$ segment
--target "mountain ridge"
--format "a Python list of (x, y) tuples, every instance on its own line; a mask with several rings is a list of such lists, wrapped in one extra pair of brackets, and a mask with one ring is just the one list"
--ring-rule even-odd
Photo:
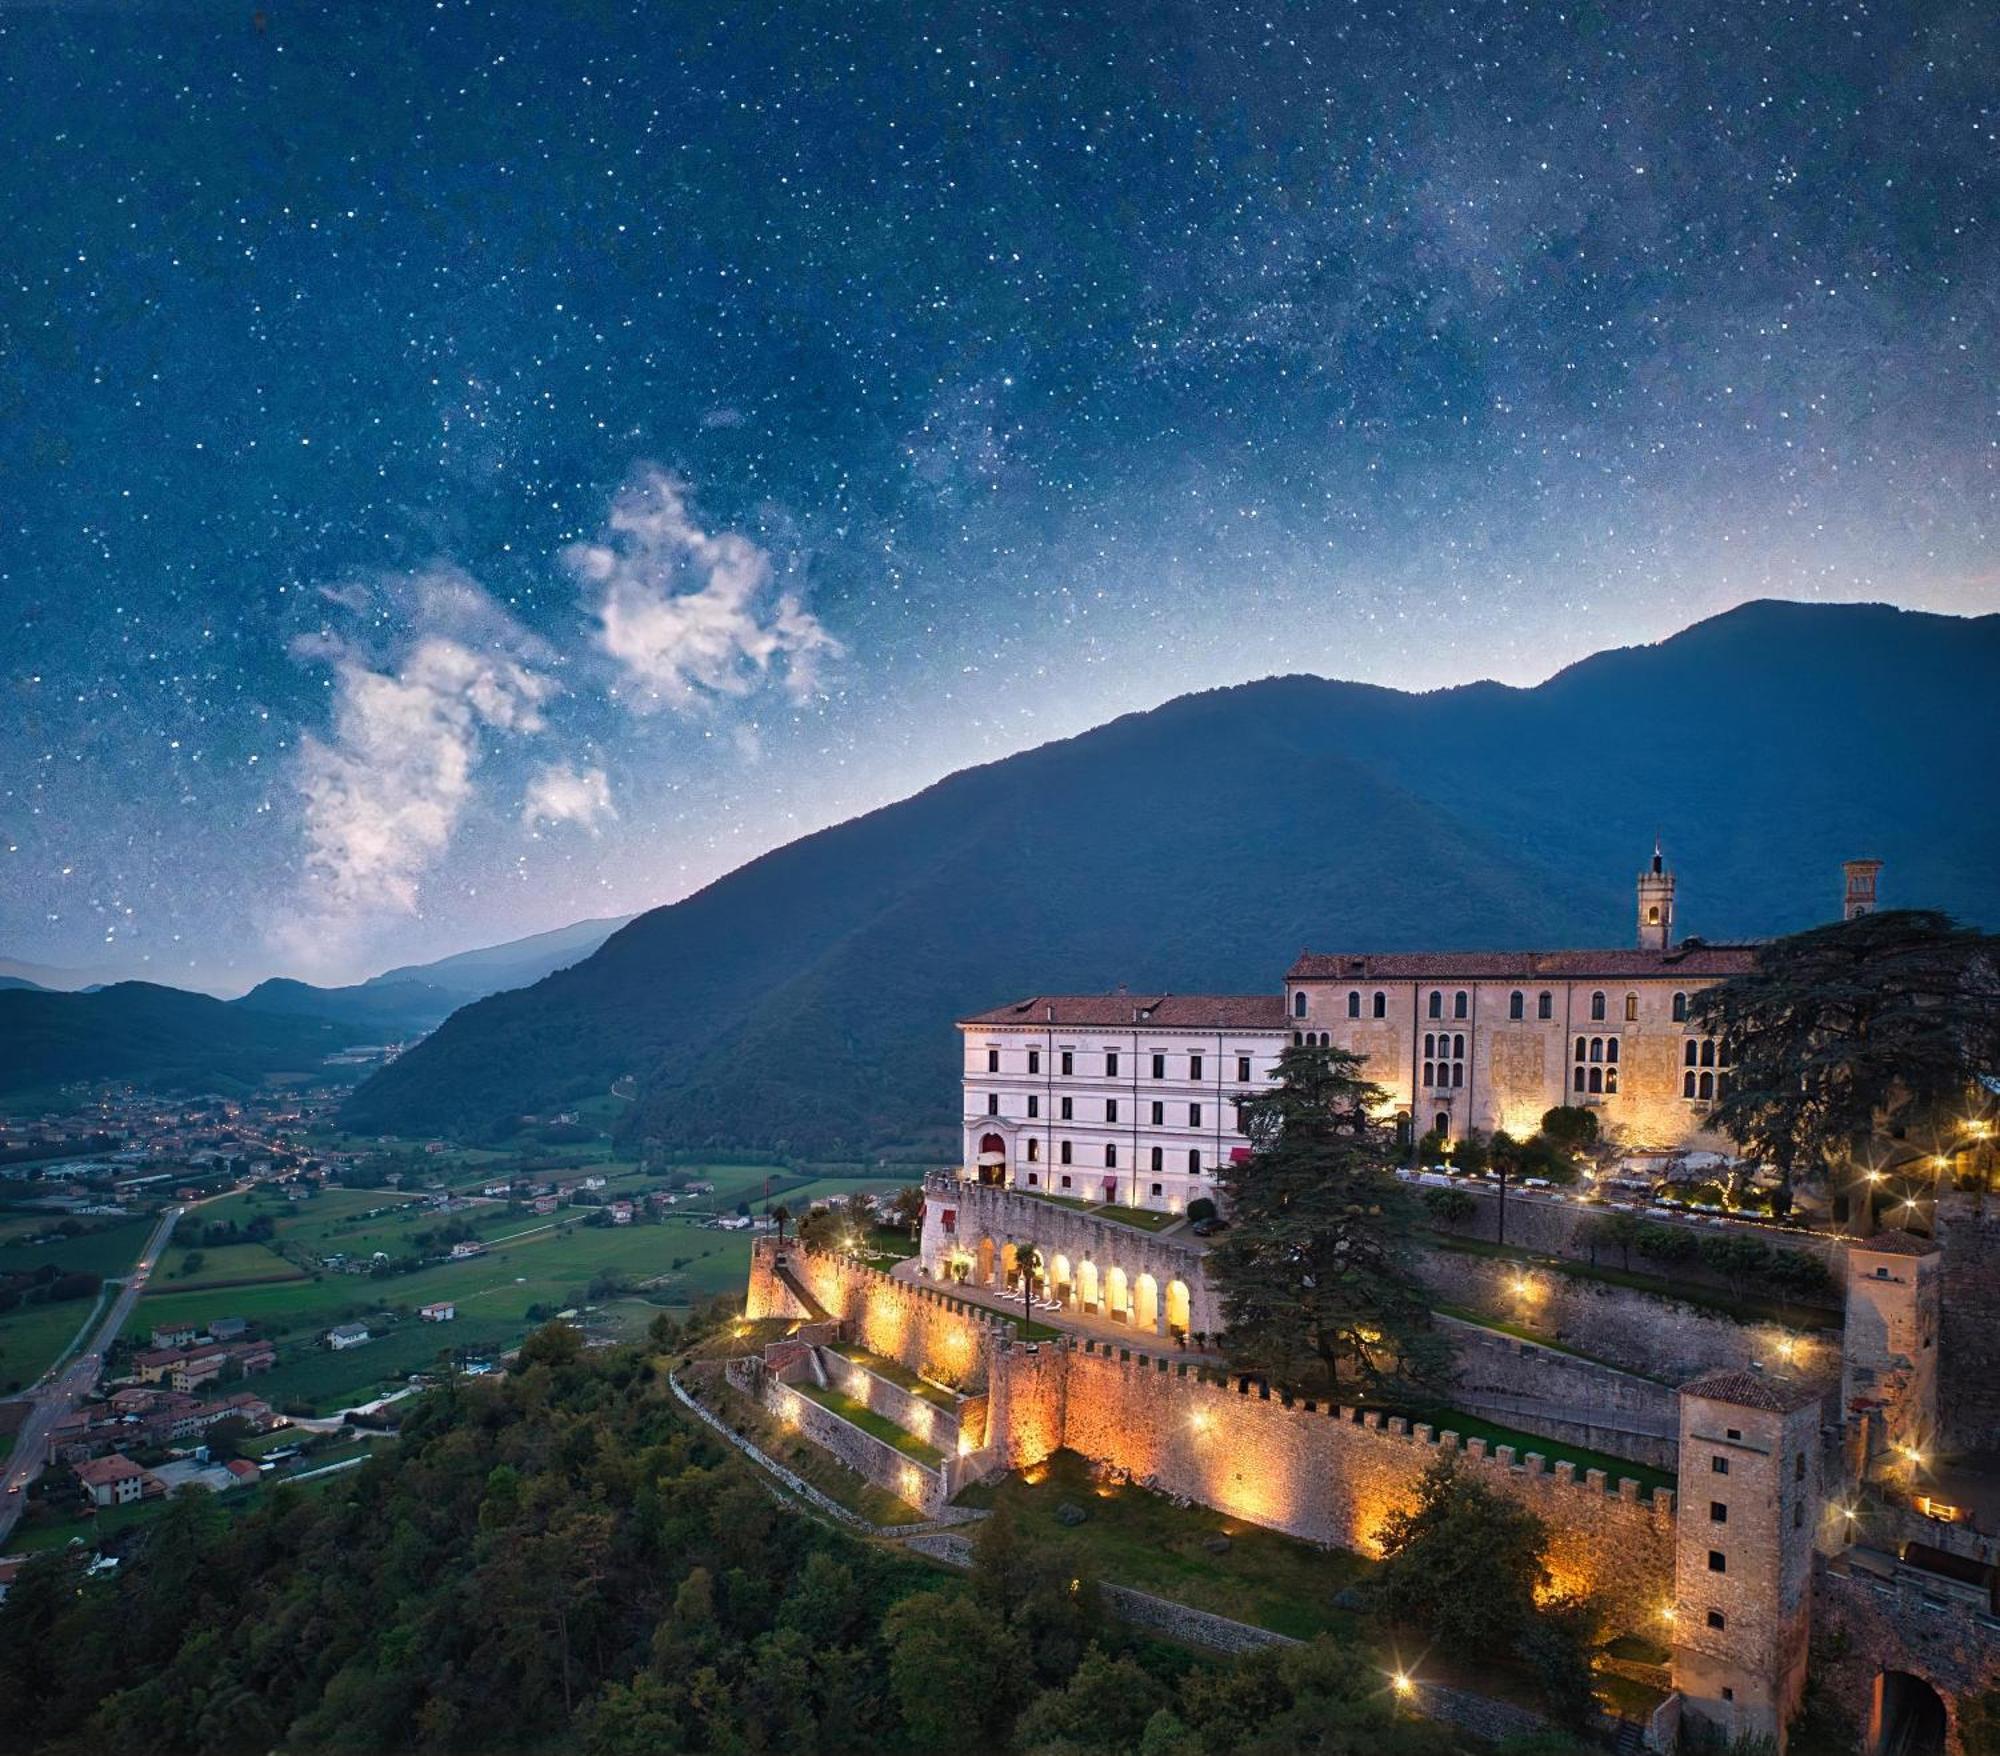
[(636, 1075), (641, 1093), (625, 1132), (679, 1146), (727, 1144), (842, 1155), (946, 1139), (956, 1110), (955, 1016), (1029, 992), (1151, 985), (1180, 992), (1272, 988), (1303, 943), (1388, 949), (1624, 943), (1631, 934), (1631, 880), (1662, 830), (1681, 876), (1687, 930), (1732, 938), (1791, 930), (1834, 913), (1841, 857), (1887, 857), (1890, 893), (1988, 919), (1999, 916), (1991, 801), (2000, 743), (1977, 707), (2000, 646), (2000, 619), (1760, 600), (1655, 643), (1598, 653), (1529, 688), (1479, 682), (1419, 695), (1296, 674), (1202, 692), (944, 778), (908, 798), (773, 850), (679, 902), (635, 917), (587, 959), (529, 988), (477, 1002), (354, 1094), (346, 1112), (355, 1126), (477, 1134)]

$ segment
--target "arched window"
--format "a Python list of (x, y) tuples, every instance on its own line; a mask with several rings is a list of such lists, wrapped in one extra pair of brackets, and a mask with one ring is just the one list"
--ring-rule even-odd
[(1434, 991), (1430, 993), (1428, 1003), (1428, 1016), (1432, 1019), (1438, 1019), (1443, 1016), (1442, 1005), (1443, 997), (1441, 991)]
[(1575, 1038), (1574, 1059), (1580, 1061), (1587, 1059), (1587, 1041), (1582, 1035)]
[(1604, 1076), (1605, 1082), (1605, 1091), (1607, 1095), (1615, 1095), (1618, 1090), (1618, 1069), (1616, 1065), (1607, 1065)]
[(1638, 1008), (1639, 1004), (1637, 992), (1628, 992), (1625, 998), (1625, 1019), (1629, 1022), (1636, 1022), (1639, 1015)]
[(1295, 993), (1294, 1000), (1294, 1016), (1303, 1020), (1307, 1015), (1307, 996), (1304, 990), (1300, 990)]
[(1525, 995), (1520, 991), (1514, 991), (1510, 994), (1508, 1018), (1513, 1021), (1523, 1020), (1525, 1016)]
[(1453, 1044), (1453, 1056), (1462, 1058), (1465, 1053), (1465, 1038), (1462, 1034), (1454, 1035)]
[(1601, 991), (1594, 991), (1591, 997), (1590, 1008), (1590, 1017), (1593, 1022), (1603, 1021), (1606, 1017), (1606, 994)]
[(1359, 1019), (1361, 1015), (1361, 995), (1359, 990), (1349, 992), (1347, 1004), (1347, 1014), (1350, 1019)]
[(1714, 1075), (1709, 1072), (1704, 1072), (1699, 1075), (1698, 1088), (1699, 1098), (1706, 1099), (1712, 1098), (1714, 1090)]
[(1589, 1070), (1588, 1092), (1596, 1094), (1603, 1092), (1603, 1071), (1601, 1067), (1593, 1065)]
[(1468, 1015), (1468, 995), (1466, 991), (1456, 991), (1454, 998), (1454, 1006), (1453, 1015), (1455, 1019), (1465, 1019)]
[(1598, 1063), (1603, 1060), (1604, 1050), (1604, 1039), (1595, 1037), (1590, 1040), (1589, 1051), (1589, 1058), (1591, 1062)]
[(1104, 1150), (1104, 1161), (1105, 1167), (1115, 1169), (1117, 1165), (1117, 1149), (1115, 1145), (1107, 1145)]
[(1716, 1073), (1714, 1089), (1715, 1097), (1718, 1101), (1726, 1097), (1728, 1088), (1727, 1082), (1729, 1075), (1725, 1072)]
[(1424, 1053), (1427, 1058), (1435, 1055), (1435, 1035), (1427, 1032), (1424, 1038)]
[(1039, 1158), (1039, 1139), (1030, 1135), (1027, 1141), (1027, 1148), (1026, 1157), (1029, 1162), (1037, 1162)]
[(1187, 1170), (1190, 1175), (1198, 1175), (1202, 1170), (1201, 1153), (1199, 1149), (1191, 1149), (1187, 1156)]
[(1684, 1065), (1688, 1067), (1694, 1067), (1698, 1060), (1698, 1043), (1692, 1038), (1688, 1038), (1684, 1045)]
[(1607, 1063), (1616, 1064), (1619, 1058), (1619, 1039), (1613, 1037), (1607, 1039), (1606, 1052)]
[(1696, 1074), (1691, 1070), (1684, 1073), (1683, 1092), (1684, 1098), (1691, 1099), (1696, 1098)]
[(1422, 1083), (1427, 1087), (1432, 1086), (1436, 1083), (1434, 1062), (1426, 1061), (1423, 1067), (1423, 1074)]
[(1450, 1117), (1448, 1112), (1439, 1112), (1435, 1119), (1435, 1131), (1441, 1136), (1448, 1138), (1450, 1133)]
[(1538, 994), (1537, 1013), (1538, 1018), (1542, 1020), (1550, 1020), (1553, 1016), (1553, 997), (1551, 992), (1543, 991)]
[(1293, 1034), (1293, 1047), (1301, 1047), (1304, 1045), (1304, 1034), (1295, 1030)]
[(1573, 1090), (1579, 1094), (1586, 1090), (1586, 1068), (1580, 1063), (1575, 1066), (1573, 1077)]
[(1715, 1064), (1715, 1045), (1713, 1039), (1705, 1039), (1702, 1043), (1701, 1048), (1700, 1065), (1711, 1069)]
[(1463, 1081), (1464, 1069), (1462, 1061), (1455, 1061), (1452, 1065), (1452, 1077), (1451, 1082), (1454, 1087), (1463, 1087)]
[(1156, 1146), (1150, 1149), (1150, 1169), (1156, 1173), (1163, 1170), (1163, 1148)]
[(1386, 1017), (1386, 993), (1382, 991), (1376, 991), (1373, 996), (1373, 1016), (1378, 1019)]
[(1672, 998), (1672, 1017), (1675, 1022), (1686, 1022), (1688, 1017), (1688, 995), (1684, 992), (1676, 992)]

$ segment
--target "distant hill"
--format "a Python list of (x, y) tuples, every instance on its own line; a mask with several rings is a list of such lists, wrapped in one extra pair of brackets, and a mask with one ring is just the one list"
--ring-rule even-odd
[(480, 1000), (356, 1090), (345, 1114), (359, 1128), (477, 1135), (636, 1076), (639, 1099), (625, 1126), (668, 1143), (780, 1147), (830, 1154), (949, 1142), (959, 1105), (954, 1016), (1032, 992), (1133, 988), (1271, 990), (1298, 949), (1626, 944), (1632, 934), (1632, 880), (1660, 832), (1680, 877), (1682, 930), (1714, 937), (1784, 933), (1835, 914), (1843, 857), (1885, 858), (1885, 897), (2000, 922), (2000, 717), (1989, 711), (2000, 620), (1762, 601), (1710, 620), (1658, 645), (1603, 653), (1527, 690), (1484, 683), (1425, 695), (1296, 676), (1193, 696), (942, 781), (915, 797), (774, 851), (680, 902), (636, 917), (586, 960), (527, 989)]
[(436, 1027), (461, 1003), (459, 997), (441, 988), (415, 981), (366, 983), (337, 988), (319, 987), (286, 978), (271, 978), (230, 1004), (248, 1010), (325, 1020), (390, 1039), (422, 1033)]
[(454, 996), (454, 1005), (512, 988), (529, 986), (553, 972), (586, 959), (632, 916), (583, 921), (495, 946), (466, 951), (428, 963), (398, 967), (371, 978), (364, 988), (417, 984)]
[(129, 1080), (166, 1090), (237, 1089), (253, 1085), (267, 1073), (308, 1071), (353, 1036), (334, 1023), (252, 1010), (202, 994), (126, 981), (87, 994), (0, 990), (0, 1092), (32, 1090), (76, 1080)]
[(18, 990), (40, 992), (48, 991), (39, 984), (24, 977), (14, 975), (0, 974), (0, 990)]

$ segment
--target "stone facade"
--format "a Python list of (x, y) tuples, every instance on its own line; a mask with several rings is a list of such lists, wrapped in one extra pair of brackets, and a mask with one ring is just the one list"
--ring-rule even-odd
[(1843, 1359), (1843, 1404), (1848, 1415), (1869, 1422), (1864, 1469), (1884, 1452), (1905, 1462), (1917, 1455), (1933, 1455), (1937, 1438), (1941, 1260), (1936, 1244), (1901, 1232), (1888, 1232), (1850, 1246)]
[(998, 1187), (935, 1176), (928, 1178), (920, 1257), (929, 1276), (943, 1287), (961, 1279), (979, 1286), (1004, 1289), (1015, 1281), (1018, 1252), (1031, 1243), (1041, 1252), (1041, 1289), (1067, 1306), (1129, 1323), (1140, 1336), (1165, 1337), (1175, 1330), (1213, 1333), (1222, 1327), (1218, 1308), (1202, 1269), (1204, 1253), (1197, 1240), (1163, 1237), (1113, 1219)]
[(1936, 1230), (1942, 1249), (1941, 1318), (1940, 1345), (1944, 1370), (1940, 1412), (1947, 1444), (1954, 1449), (2000, 1451), (2000, 1198), (1963, 1192), (1942, 1193), (1936, 1207)]

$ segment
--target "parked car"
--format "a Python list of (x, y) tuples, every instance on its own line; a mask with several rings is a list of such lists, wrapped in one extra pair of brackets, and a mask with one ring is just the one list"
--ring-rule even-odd
[(1227, 1222), (1217, 1217), (1208, 1217), (1194, 1223), (1191, 1229), (1194, 1235), (1202, 1237), (1212, 1236), (1227, 1229)]

